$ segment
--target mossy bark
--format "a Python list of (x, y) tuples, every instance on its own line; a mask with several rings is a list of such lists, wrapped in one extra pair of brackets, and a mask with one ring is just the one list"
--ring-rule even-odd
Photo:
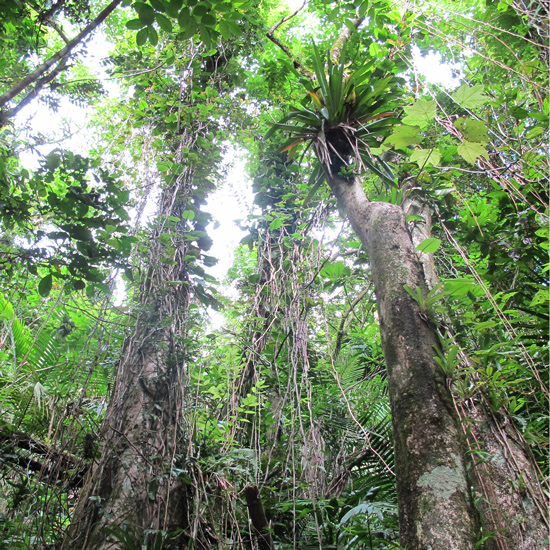
[(329, 177), (329, 184), (369, 256), (378, 308), (382, 343), (386, 363), (395, 442), (395, 452), (401, 545), (406, 548), (418, 550), (466, 550), (475, 548), (478, 525), (477, 516), (472, 502), (469, 482), (464, 461), (464, 445), (459, 423), (445, 375), (434, 360), (438, 339), (435, 329), (419, 306), (404, 289), (404, 285), (427, 292), (424, 273), (407, 228), (403, 210), (398, 206), (386, 203), (368, 203), (360, 181), (356, 179), (349, 181), (339, 177)]

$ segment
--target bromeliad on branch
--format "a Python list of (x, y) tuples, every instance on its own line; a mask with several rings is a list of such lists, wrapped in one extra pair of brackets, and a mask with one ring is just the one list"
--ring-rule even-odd
[(396, 89), (399, 79), (394, 75), (374, 67), (373, 59), (346, 77), (344, 52), (340, 63), (334, 64), (328, 55), (325, 73), (325, 61), (315, 45), (313, 60), (315, 81), (301, 81), (309, 94), (301, 107), (295, 108), (279, 122), (274, 124), (267, 134), (266, 139), (278, 130), (289, 131), (290, 137), (282, 146), (282, 151), (289, 151), (304, 143), (307, 149), (312, 146), (319, 163), (313, 171), (311, 181), (313, 186), (310, 197), (323, 181), (325, 173), (331, 176), (340, 174), (343, 168), (355, 165), (355, 171), (370, 170), (390, 185), (394, 185), (394, 177), (388, 165), (370, 153), (370, 147), (379, 147), (381, 141), (390, 134), (394, 124), (398, 123), (395, 111), (399, 95)]

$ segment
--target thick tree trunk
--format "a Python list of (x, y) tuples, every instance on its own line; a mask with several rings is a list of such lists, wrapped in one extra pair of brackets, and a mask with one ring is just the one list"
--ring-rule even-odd
[[(153, 541), (164, 540), (163, 549), (187, 547), (191, 495), (188, 486), (173, 472), (175, 468), (183, 468), (184, 460), (177, 451), (182, 439), (182, 423), (184, 419), (186, 378), (183, 342), (186, 333), (185, 318), (189, 303), (189, 291), (185, 264), (186, 246), (175, 237), (169, 263), (161, 261), (166, 250), (157, 237), (165, 230), (162, 221), (168, 215), (181, 217), (188, 203), (184, 191), (190, 183), (180, 180), (164, 192), (159, 212), (159, 227), (150, 242), (148, 274), (136, 291), (139, 296), (136, 323), (131, 335), (126, 340), (109, 406), (103, 424), (100, 441), (102, 453), (87, 477), (61, 550), (104, 550), (123, 547), (121, 539), (128, 537), (136, 547), (152, 547)], [(182, 220), (174, 231), (186, 229)]]
[[(485, 550), (534, 550), (547, 548), (548, 528), (545, 499), (533, 459), (529, 455), (525, 441), (504, 411), (492, 415), (484, 402), (481, 393), (458, 406), (470, 452), (467, 460), (472, 463), (471, 474), (477, 506), (480, 513), (481, 529)], [(409, 223), (412, 242), (416, 246), (431, 236), (431, 215), (429, 207), (416, 190), (405, 186), (402, 205), (405, 215), (419, 215), (425, 220)], [(433, 254), (417, 253), (423, 266), (428, 287), (433, 288), (439, 283)]]
[(526, 450), (526, 445), (521, 435), (506, 416), (499, 414), (491, 415), (481, 403), (472, 400), (463, 406), (462, 415), (470, 419), (468, 436), (469, 446), (472, 451), (474, 489), (481, 515), (483, 535), (489, 537), (485, 542), (484, 549), (489, 550), (542, 550), (548, 548), (549, 533), (546, 501), (533, 461)]
[(415, 251), (401, 207), (385, 203), (368, 203), (359, 180), (349, 181), (339, 177), (329, 177), (329, 184), (366, 250), (370, 260), (380, 319), (380, 329), (387, 370), (394, 433), (401, 546), (417, 550), (465, 550), (474, 549), (478, 530), (477, 516), (472, 502), (464, 459), (463, 438), (445, 375), (434, 360), (434, 346), (438, 345), (437, 334), (418, 305), (404, 289), (404, 285), (427, 292), (422, 266)]
[(102, 454), (100, 460), (92, 469), (81, 492), (79, 502), (62, 549), (100, 550), (113, 548), (113, 538), (107, 529), (127, 528), (129, 535), (138, 546), (144, 543), (146, 536), (145, 531), (150, 530), (150, 539), (154, 541), (159, 531), (173, 532), (185, 527), (186, 507), (186, 488), (173, 473), (177, 426), (177, 404), (181, 402), (181, 366), (171, 363), (164, 348), (171, 346), (165, 331), (154, 331), (159, 322), (158, 317), (141, 313), (133, 336), (128, 340), (102, 430)]

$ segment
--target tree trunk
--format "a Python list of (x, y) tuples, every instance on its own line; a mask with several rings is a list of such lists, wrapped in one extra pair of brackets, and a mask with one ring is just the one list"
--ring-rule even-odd
[[(480, 513), (481, 531), (485, 550), (532, 550), (547, 548), (548, 528), (545, 499), (533, 459), (528, 452), (528, 446), (504, 411), (493, 415), (484, 403), (484, 396), (480, 393), (459, 406), (459, 411), (470, 452), (467, 460), (472, 463), (472, 479), (477, 507)], [(402, 206), (405, 215), (417, 215), (425, 218), (423, 222), (413, 222), (410, 232), (413, 243), (416, 247), (424, 240), (431, 237), (431, 215), (429, 207), (419, 193), (420, 189), (412, 189), (405, 184)], [(439, 283), (433, 255), (418, 252), (428, 287), (433, 288)], [(452, 327), (452, 319), (447, 322)]]
[[(431, 237), (431, 232), (432, 220), (430, 208), (419, 196), (420, 188), (414, 188), (407, 184), (402, 187), (403, 195), (402, 208), (406, 216), (412, 215), (421, 217), (424, 220), (416, 220), (412, 222), (411, 239), (415, 248), (419, 246), (423, 241)], [(429, 253), (428, 254), (418, 251), (417, 253), (423, 268), (425, 280), (429, 290), (435, 287), (438, 283), (437, 273), (434, 260), (433, 254)]]
[(484, 549), (489, 550), (547, 550), (549, 533), (548, 528), (547, 506), (534, 463), (526, 450), (526, 445), (521, 435), (506, 416), (499, 414), (491, 415), (479, 401), (471, 400), (463, 406), (462, 415), (470, 419), (468, 437), (469, 447), (472, 451), (474, 489), (481, 515), (483, 535), (489, 537), (485, 542)]
[(259, 550), (273, 550), (273, 542), (268, 523), (263, 507), (259, 491), (257, 486), (247, 486), (244, 490), (245, 496), (250, 518), (252, 522), (258, 541), (258, 546)]
[(464, 459), (463, 438), (445, 375), (434, 360), (434, 346), (439, 345), (437, 333), (418, 305), (404, 289), (404, 285), (427, 292), (422, 266), (415, 251), (401, 207), (385, 203), (368, 203), (361, 184), (357, 178), (351, 181), (335, 176), (328, 176), (329, 185), (343, 208), (369, 256), (378, 308), (382, 343), (388, 372), (388, 383), (395, 442), (395, 453), (401, 546), (417, 550), (466, 550), (475, 548), (478, 523), (471, 497)]
[[(83, 487), (62, 550), (105, 550), (114, 548), (113, 542), (128, 538), (139, 548), (161, 538), (165, 541), (163, 549), (180, 548), (188, 537), (189, 496), (188, 488), (174, 472), (174, 468), (183, 468), (184, 459), (176, 453), (182, 431), (180, 424), (184, 418), (185, 386), (186, 378), (183, 342), (185, 335), (185, 318), (189, 301), (188, 281), (184, 261), (186, 245), (174, 239), (175, 253), (171, 251), (171, 262), (162, 262), (165, 247), (158, 242), (158, 234), (166, 230), (161, 222), (151, 241), (148, 274), (136, 292), (139, 297), (135, 327), (125, 343), (115, 384), (101, 432), (102, 455), (91, 470)], [(164, 193), (159, 211), (159, 219), (182, 215), (187, 203), (183, 190), (191, 186), (182, 178)], [(184, 221), (175, 225), (183, 231)]]

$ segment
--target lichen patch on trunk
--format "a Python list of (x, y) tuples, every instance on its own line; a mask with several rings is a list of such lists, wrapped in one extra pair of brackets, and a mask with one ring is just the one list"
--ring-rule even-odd
[(438, 466), (429, 472), (425, 472), (417, 481), (417, 486), (421, 487), (426, 486), (430, 487), (437, 498), (444, 499), (448, 499), (456, 490), (466, 492), (467, 488), (463, 476), (458, 468), (451, 468), (447, 466)]

